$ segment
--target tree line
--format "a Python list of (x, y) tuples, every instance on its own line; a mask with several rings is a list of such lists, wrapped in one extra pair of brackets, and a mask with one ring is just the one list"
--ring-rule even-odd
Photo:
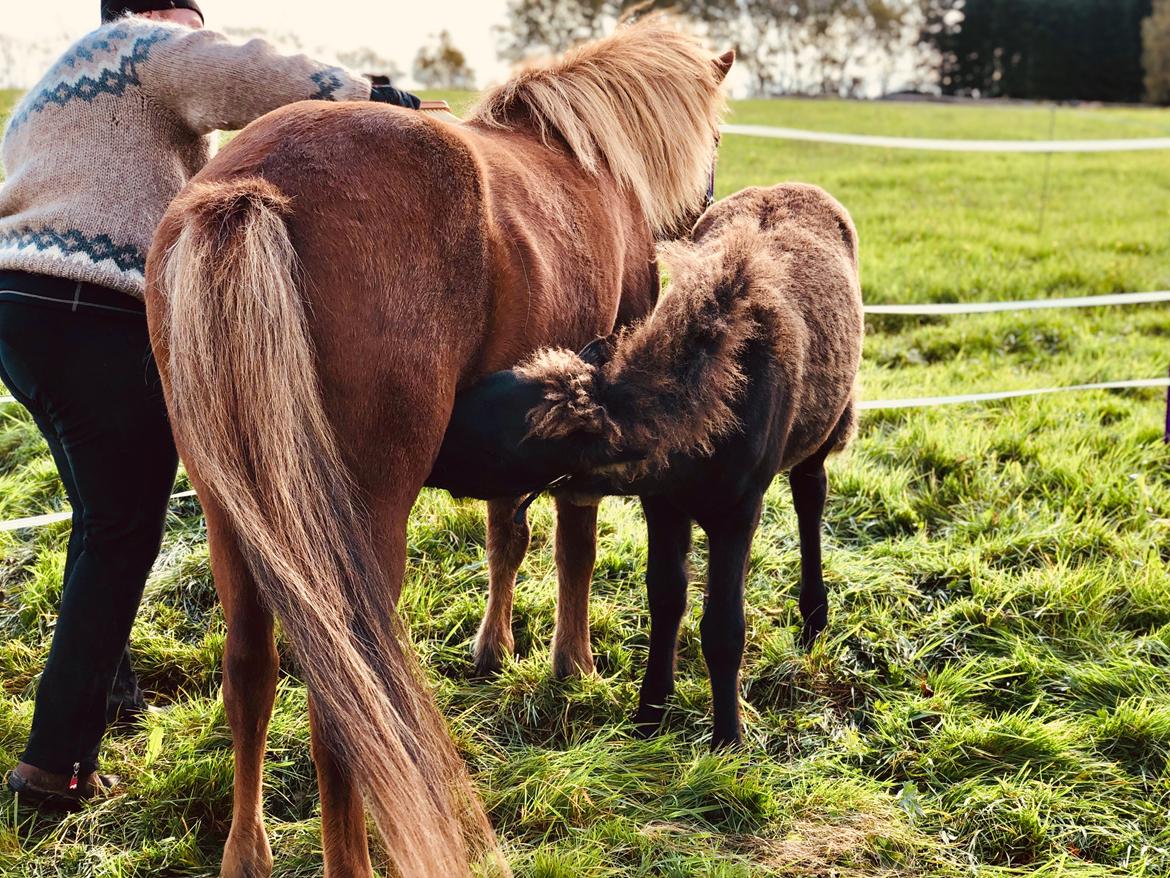
[(601, 35), (623, 16), (668, 7), (700, 23), (712, 43), (734, 48), (754, 94), (821, 94), (860, 95), (873, 84), (891, 81), (896, 68), (911, 53), (919, 52), (918, 33), (923, 23), (922, 0), (648, 0), (509, 0), (507, 24), (498, 28), (500, 56), (513, 61), (539, 51), (558, 52), (577, 42)]
[(734, 46), (755, 95), (800, 94), (855, 96), (887, 91), (893, 81), (908, 89), (940, 90), (943, 94), (1032, 99), (1170, 103), (1170, 0), (664, 0), (509, 0), (507, 24), (498, 28), (500, 56), (514, 60), (539, 51), (559, 51), (577, 42), (600, 35), (626, 13), (669, 6), (700, 22), (713, 42)]
[[(1153, 0), (965, 0), (939, 3), (929, 16), (926, 34), (938, 52), (939, 85), (946, 94), (977, 93), (992, 97), (1138, 102), (1148, 91), (1150, 98), (1158, 99), (1157, 75), (1147, 84), (1145, 67), (1166, 49), (1157, 49), (1158, 30), (1142, 24), (1154, 18)], [(961, 10), (962, 21), (950, 24), (944, 20), (949, 8)], [(1170, 2), (1158, 3), (1163, 20), (1170, 9)], [(1156, 74), (1156, 65), (1151, 65), (1149, 73)], [(1143, 33), (1149, 42), (1143, 48)]]
[[(499, 57), (512, 61), (559, 51), (608, 32), (622, 17), (668, 7), (698, 22), (714, 45), (734, 48), (753, 96), (796, 95), (875, 96), (896, 88), (988, 97), (1123, 102), (1148, 101), (1170, 105), (1170, 0), (508, 0), (506, 23), (495, 28)], [(475, 73), (446, 30), (424, 41), (411, 66), (414, 81), (424, 88), (472, 89), (476, 84)], [(53, 46), (23, 44), (0, 33), (0, 87), (20, 84)], [(370, 47), (339, 53), (340, 61), (359, 71), (401, 78), (401, 67)], [(262, 35), (288, 48), (303, 48), (296, 35), (253, 28), (228, 28), (234, 38)]]

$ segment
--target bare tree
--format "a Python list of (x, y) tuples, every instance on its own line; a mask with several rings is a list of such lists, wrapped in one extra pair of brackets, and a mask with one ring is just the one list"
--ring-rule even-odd
[(18, 67), (19, 47), (15, 38), (6, 34), (0, 34), (0, 88), (15, 88), (20, 85)]
[(1143, 22), (1143, 59), (1147, 99), (1153, 103), (1170, 104), (1170, 0), (1155, 0), (1152, 15)]
[(252, 39), (262, 39), (272, 44), (285, 52), (299, 52), (304, 51), (306, 47), (300, 36), (294, 32), (286, 31), (272, 30), (262, 26), (229, 26), (221, 29), (225, 35), (238, 42), (245, 42)]
[(559, 53), (578, 43), (600, 36), (620, 11), (620, 0), (508, 0), (508, 25), (495, 27), (498, 40), (498, 53), (504, 60), (517, 61), (536, 54)]
[(454, 45), (449, 32), (445, 30), (440, 33), (431, 46), (425, 46), (420, 49), (415, 59), (413, 67), (413, 76), (422, 88), (435, 88), (471, 90), (475, 88), (475, 75), (473, 70), (469, 67), (464, 53)]
[(45, 37), (34, 42), (20, 39), (9, 34), (0, 34), (0, 88), (14, 88), (21, 89), (29, 87), (41, 77), (59, 55), (74, 40), (66, 31), (54, 36)]
[(560, 53), (575, 45), (599, 37), (608, 32), (624, 17), (668, 8), (685, 15), (693, 14), (696, 8), (717, 7), (727, 5), (719, 0), (508, 0), (508, 24), (494, 27), (498, 43), (498, 54), (502, 59), (515, 62), (539, 54)]
[(340, 62), (352, 70), (369, 75), (383, 76), (391, 80), (398, 80), (402, 75), (402, 71), (395, 61), (386, 57), (369, 47), (362, 47), (337, 53), (337, 57)]

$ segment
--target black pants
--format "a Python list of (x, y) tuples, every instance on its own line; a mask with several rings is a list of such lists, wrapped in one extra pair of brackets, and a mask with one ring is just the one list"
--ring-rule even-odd
[(177, 469), (177, 456), (150, 347), (145, 318), (137, 302), (116, 291), (67, 283), (73, 301), (61, 301), (62, 282), (5, 272), (0, 275), (0, 377), (16, 399), (27, 407), (48, 442), (73, 510), (73, 528), (69, 545), (60, 613), (38, 690), (30, 738), (22, 760), (46, 771), (69, 774), (77, 764), (83, 774), (96, 768), (98, 750), (107, 722), (107, 703), (120, 663), (124, 667), (117, 687), (138, 689), (127, 660), (127, 642), (148, 575), (160, 548), (168, 501)]

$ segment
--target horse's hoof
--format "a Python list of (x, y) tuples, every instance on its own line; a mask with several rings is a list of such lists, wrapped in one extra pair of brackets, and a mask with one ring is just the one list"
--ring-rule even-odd
[(589, 676), (595, 673), (594, 661), (591, 652), (581, 656), (554, 654), (553, 659), (553, 672), (556, 679), (562, 681), (574, 678)]
[(483, 656), (473, 656), (473, 660), (472, 679), (490, 679), (499, 675), (503, 667), (503, 663), (497, 656), (484, 654)]
[(266, 835), (262, 826), (250, 832), (238, 830), (233, 826), (225, 847), (221, 868), (221, 878), (269, 878), (273, 868), (273, 857)]
[(489, 647), (481, 647), (477, 644), (472, 656), (474, 679), (486, 679), (498, 676), (502, 671), (508, 656), (512, 655), (512, 650), (510, 646), (499, 644)]

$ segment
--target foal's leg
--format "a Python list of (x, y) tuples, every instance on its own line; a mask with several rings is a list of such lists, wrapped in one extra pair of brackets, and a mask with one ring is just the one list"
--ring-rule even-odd
[(515, 513), (521, 501), (516, 499), (488, 501), (487, 557), (489, 570), (489, 594), (486, 611), (477, 636), (473, 653), (476, 675), (489, 676), (499, 672), (506, 657), (514, 653), (514, 641), (511, 626), (516, 575), (530, 543), (530, 532), (526, 516), (517, 524), (515, 520)]
[(691, 518), (672, 504), (660, 498), (644, 497), (642, 501), (648, 532), (647, 587), (650, 616), (650, 641), (648, 662), (640, 693), (638, 710), (633, 720), (640, 736), (648, 736), (656, 732), (663, 718), (665, 701), (674, 693), (675, 658), (679, 627), (686, 608), (688, 577), (686, 561), (691, 541)]
[(560, 679), (593, 673), (594, 665), (590, 642), (589, 609), (590, 588), (596, 555), (596, 530), (598, 509), (596, 505), (581, 506), (557, 497), (556, 558), (558, 577), (558, 592), (555, 633), (552, 645), (552, 661), (555, 676)]
[(709, 539), (709, 576), (704, 614), (700, 626), (703, 652), (711, 681), (714, 719), (712, 746), (717, 748), (741, 743), (739, 710), (739, 674), (745, 644), (744, 585), (752, 541), (759, 520), (762, 496), (756, 496), (707, 531)]
[(260, 601), (258, 591), (222, 509), (204, 491), (201, 495), (207, 522), (212, 563), (216, 589), (223, 608), (227, 629), (223, 663), (223, 698), (232, 735), (235, 769), (232, 825), (222, 858), (222, 878), (265, 878), (272, 872), (273, 859), (263, 823), (262, 778), (268, 726), (275, 697), (278, 663), (272, 616)]
[(829, 450), (827, 446), (811, 457), (794, 467), (789, 475), (793, 501), (798, 521), (801, 557), (801, 588), (799, 602), (803, 622), (800, 645), (808, 651), (827, 624), (827, 591), (823, 580), (821, 544), (822, 517), (827, 495), (827, 480), (824, 463)]

